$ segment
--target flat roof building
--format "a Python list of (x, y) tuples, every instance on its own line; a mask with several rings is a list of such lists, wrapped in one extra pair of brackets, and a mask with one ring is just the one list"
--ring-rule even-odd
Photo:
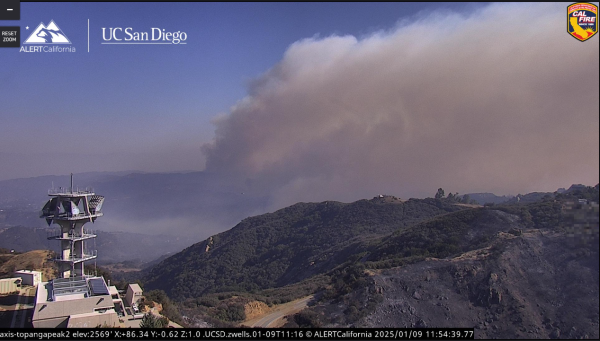
[(94, 277), (80, 276), (76, 277), (57, 279), (50, 282), (42, 282), (37, 288), (35, 306), (32, 321), (34, 328), (79, 327), (92, 327), (103, 326), (114, 327), (119, 325), (119, 318), (108, 287), (102, 277)]
[(14, 277), (16, 278), (10, 278), (0, 279), (0, 294), (8, 294), (19, 291), (21, 286), (22, 279), (18, 277)]
[(42, 282), (42, 272), (38, 271), (26, 270), (17, 270), (19, 271), (15, 271), (15, 277), (19, 277), (22, 278), (22, 285), (26, 285), (35, 286)]
[(141, 288), (138, 284), (134, 283), (133, 284), (129, 284), (126, 291), (125, 300), (125, 301), (129, 307), (133, 306), (133, 304), (138, 302), (141, 298), (143, 294), (143, 292)]

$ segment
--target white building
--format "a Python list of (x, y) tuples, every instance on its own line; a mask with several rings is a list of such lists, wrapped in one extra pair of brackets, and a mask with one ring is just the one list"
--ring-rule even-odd
[(141, 288), (138, 284), (134, 283), (135, 284), (130, 284), (128, 285), (125, 297), (125, 301), (129, 307), (133, 306), (133, 304), (138, 302), (141, 298), (143, 294), (143, 292)]
[(119, 317), (115, 309), (115, 305), (103, 277), (75, 277), (55, 279), (50, 282), (42, 282), (37, 288), (35, 306), (32, 321), (34, 328), (57, 328), (86, 327), (93, 328), (98, 326), (119, 327)]
[(29, 270), (17, 270), (19, 271), (15, 271), (15, 277), (19, 277), (22, 278), (22, 284), (25, 285), (36, 286), (43, 281), (42, 276), (42, 272)]
[(20, 290), (22, 279), (17, 277), (13, 278), (10, 278), (0, 279), (0, 294), (9, 294)]

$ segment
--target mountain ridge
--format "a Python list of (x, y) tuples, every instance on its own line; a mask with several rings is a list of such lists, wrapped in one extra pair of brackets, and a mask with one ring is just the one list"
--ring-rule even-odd
[[(377, 197), (371, 200), (360, 200), (349, 204), (330, 201), (319, 203), (299, 203), (277, 211), (245, 219), (231, 229), (211, 237), (186, 249), (156, 265), (144, 279), (149, 288), (164, 290), (175, 298), (180, 299), (199, 295), (217, 291), (240, 290), (249, 291), (283, 286), (332, 269), (346, 260), (345, 256), (358, 248), (366, 248), (369, 242), (394, 230), (434, 216), (466, 208), (434, 199), (413, 199), (402, 202), (387, 202)], [(236, 283), (244, 283), (245, 287), (241, 287)]]

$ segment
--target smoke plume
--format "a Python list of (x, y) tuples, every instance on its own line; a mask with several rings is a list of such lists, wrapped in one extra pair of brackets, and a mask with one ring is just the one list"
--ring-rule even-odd
[(352, 200), (382, 193), (400, 196), (433, 196), (438, 187), (460, 193), (490, 191), (499, 194), (514, 194), (540, 190), (551, 191), (574, 183), (597, 184), (599, 175), (599, 59), (598, 38), (582, 43), (569, 36), (565, 30), (566, 4), (493, 4), (466, 16), (454, 13), (430, 13), (400, 22), (392, 29), (363, 37), (345, 36), (314, 37), (295, 42), (286, 51), (281, 61), (248, 86), (248, 96), (241, 100), (225, 115), (215, 119), (215, 140), (203, 146), (208, 171), (225, 173), (246, 179), (248, 191), (271, 193), (278, 207), (299, 201)]

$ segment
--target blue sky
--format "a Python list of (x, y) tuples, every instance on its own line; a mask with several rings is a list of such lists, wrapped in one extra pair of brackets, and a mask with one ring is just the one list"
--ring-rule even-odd
[[(343, 35), (364, 36), (379, 30), (390, 30), (400, 20), (413, 17), (419, 13), (443, 9), (467, 13), (480, 5), (459, 4), (363, 3), (280, 3), (274, 4), (220, 3), (35, 3), (21, 2), (21, 21), (4, 21), (2, 26), (21, 25), (21, 42), (40, 24), (54, 20), (72, 42), (76, 53), (25, 53), (13, 48), (0, 49), (0, 60), (5, 67), (0, 70), (0, 158), (0, 179), (48, 174), (98, 170), (117, 170), (170, 171), (203, 169), (204, 159), (200, 152), (200, 144), (212, 140), (214, 129), (210, 119), (228, 109), (246, 95), (248, 83), (281, 60), (286, 49), (293, 43), (304, 38)], [(185, 45), (115, 46), (101, 44), (101, 27), (131, 27), (136, 31), (149, 31), (152, 26), (170, 31), (186, 31), (189, 43)], [(87, 19), (90, 19), (90, 53), (87, 52)], [(55, 162), (55, 158), (71, 158), (76, 165)]]

